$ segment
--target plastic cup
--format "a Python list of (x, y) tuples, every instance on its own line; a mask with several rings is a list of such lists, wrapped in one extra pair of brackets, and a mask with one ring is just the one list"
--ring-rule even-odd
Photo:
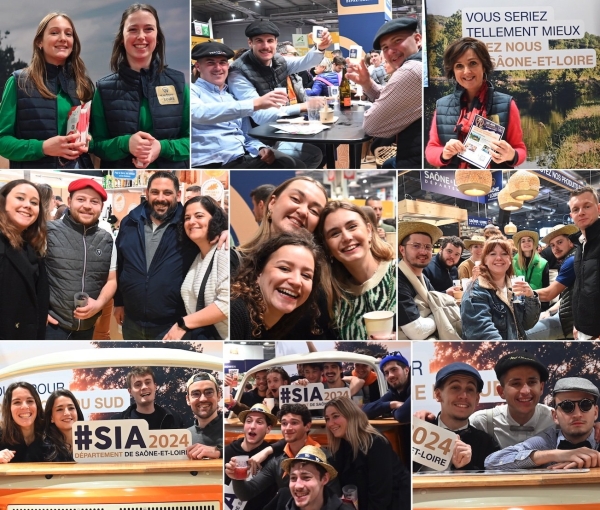
[(313, 26), (312, 33), (313, 42), (317, 45), (317, 47), (321, 44), (322, 40), (322, 34), (324, 30), (324, 27), (320, 26)]
[(475, 261), (474, 264), (474, 266), (479, 266), (481, 265), (481, 261)]
[(249, 469), (248, 464), (249, 456), (236, 456), (238, 457), (233, 457), (236, 461), (236, 466), (234, 470), (234, 478), (238, 480), (244, 480), (248, 477)]
[[(287, 96), (288, 95), (288, 91), (286, 87), (277, 87), (273, 90), (278, 91), (283, 93)], [(281, 106), (285, 106), (289, 104), (289, 98), (284, 105), (283, 103)]]
[(469, 286), (471, 282), (472, 281), (468, 278), (463, 278), (461, 280), (463, 291), (466, 291)]
[(230, 387), (225, 385), (223, 387), (223, 391), (224, 401), (227, 405), (228, 404), (231, 402), (231, 396)]
[(347, 485), (342, 488), (342, 500), (347, 503), (352, 504), (356, 509), (358, 504), (357, 486), (353, 485)]
[(89, 300), (89, 296), (87, 293), (83, 292), (79, 292), (74, 294), (74, 308), (84, 307), (87, 306)]
[(265, 398), (264, 401), (264, 405), (268, 408), (269, 412), (271, 412), (275, 405), (275, 399), (273, 398)]
[(388, 335), (392, 333), (394, 325), (394, 313), (391, 311), (375, 311), (373, 312), (369, 312), (363, 315), (367, 333), (369, 336), (374, 335)]
[(351, 63), (355, 65), (359, 65), (360, 61), (363, 59), (364, 55), (362, 46), (356, 45), (351, 45), (349, 49), (349, 59)]
[(459, 279), (454, 279), (453, 281), (453, 285), (456, 287), (461, 287), (461, 280)]
[(320, 112), (323, 103), (321, 97), (310, 97), (307, 101), (307, 106), (308, 118), (309, 122), (320, 122)]
[(328, 86), (328, 97), (332, 99), (328, 100), (329, 104), (333, 106), (335, 108), (339, 103), (339, 86)]

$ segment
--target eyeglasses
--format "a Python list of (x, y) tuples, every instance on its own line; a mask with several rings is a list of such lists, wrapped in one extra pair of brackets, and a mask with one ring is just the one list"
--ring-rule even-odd
[(406, 243), (405, 247), (407, 245), (408, 245), (412, 246), (416, 251), (420, 251), (423, 250), (429, 252), (433, 251), (433, 245), (429, 244), (425, 244), (425, 245), (418, 243)]
[(203, 391), (199, 390), (195, 390), (190, 393), (190, 397), (195, 399), (196, 398), (200, 398), (202, 394), (204, 397), (208, 399), (212, 398), (215, 394), (215, 390), (211, 389), (207, 389)]
[(595, 401), (588, 399), (583, 399), (575, 401), (566, 400), (556, 404), (565, 414), (571, 414), (575, 409), (575, 405), (577, 404), (582, 412), (586, 412), (590, 411), (595, 404)]

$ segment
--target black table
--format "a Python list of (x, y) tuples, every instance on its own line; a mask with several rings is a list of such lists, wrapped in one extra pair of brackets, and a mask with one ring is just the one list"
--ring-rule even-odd
[(276, 142), (283, 141), (289, 142), (308, 143), (316, 145), (325, 145), (327, 169), (335, 169), (335, 144), (348, 144), (350, 149), (350, 169), (360, 169), (363, 142), (367, 141), (372, 138), (364, 133), (363, 122), (364, 113), (370, 106), (354, 105), (349, 109), (335, 110), (333, 115), (340, 118), (328, 128), (315, 135), (302, 135), (286, 133), (277, 133), (279, 127), (272, 127), (273, 122), (253, 128), (249, 131), (249, 135), (262, 141)]

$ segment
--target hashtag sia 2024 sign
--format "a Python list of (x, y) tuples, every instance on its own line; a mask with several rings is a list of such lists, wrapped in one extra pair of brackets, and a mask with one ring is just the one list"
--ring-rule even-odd
[(162, 461), (188, 459), (186, 449), (191, 443), (191, 433), (188, 429), (154, 430), (150, 431), (146, 420), (101, 420), (76, 422), (72, 430), (73, 442), (73, 456), (75, 461), (81, 463), (95, 463), (146, 462), (151, 459)]
[(352, 396), (348, 387), (342, 388), (335, 388), (325, 389), (324, 384), (320, 383), (310, 383), (305, 386), (297, 385), (287, 385), (279, 387), (279, 394), (280, 406), (284, 404), (304, 404), (310, 409), (314, 409), (323, 408), (328, 401), (334, 398), (345, 396), (349, 398)]

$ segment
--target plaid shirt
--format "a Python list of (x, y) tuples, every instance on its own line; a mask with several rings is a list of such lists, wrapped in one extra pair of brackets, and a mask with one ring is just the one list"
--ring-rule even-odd
[(394, 71), (385, 87), (377, 84), (372, 80), (367, 86), (363, 87), (364, 92), (374, 103), (370, 109), (365, 112), (364, 119), (364, 128), (367, 135), (385, 138), (394, 136), (422, 117), (422, 62), (417, 60), (407, 60), (401, 67)]

